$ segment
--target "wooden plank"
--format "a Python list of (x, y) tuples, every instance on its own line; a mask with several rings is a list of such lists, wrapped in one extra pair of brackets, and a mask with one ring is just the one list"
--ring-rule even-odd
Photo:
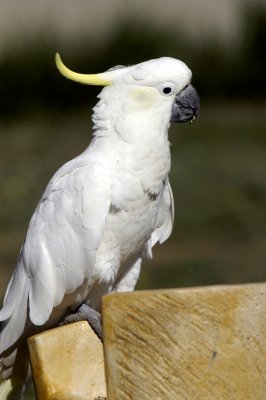
[(84, 400), (88, 400), (100, 397), (105, 399), (106, 393), (102, 343), (91, 329), (88, 323), (83, 321), (46, 331), (40, 334), (35, 335), (28, 339), (35, 389), (38, 400), (65, 400), (69, 399)]
[(248, 285), (210, 287), (110, 294), (103, 298), (103, 320), (108, 400), (170, 399), (181, 400), (230, 400), (266, 399), (266, 284), (250, 284)]

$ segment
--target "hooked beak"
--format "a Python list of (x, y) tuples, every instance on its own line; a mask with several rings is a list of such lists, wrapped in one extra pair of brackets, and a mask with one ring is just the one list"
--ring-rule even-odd
[(189, 84), (175, 97), (174, 102), (172, 106), (171, 117), (171, 122), (175, 122), (180, 123), (191, 121), (192, 122), (198, 117), (200, 109), (200, 99), (198, 94), (195, 88), (190, 84)]

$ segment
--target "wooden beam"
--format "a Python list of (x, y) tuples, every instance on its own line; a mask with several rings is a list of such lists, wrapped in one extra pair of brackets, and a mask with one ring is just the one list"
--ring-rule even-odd
[(208, 287), (110, 294), (103, 298), (103, 322), (108, 400), (172, 399), (179, 400), (200, 400), (227, 399), (242, 400), (247, 399), (266, 400), (266, 284), (248, 284), (250, 285)]
[(92, 330), (87, 322), (79, 322), (49, 330), (39, 334), (35, 335), (28, 339), (32, 369), (36, 394), (38, 400), (93, 400), (106, 397), (103, 352), (102, 343)]

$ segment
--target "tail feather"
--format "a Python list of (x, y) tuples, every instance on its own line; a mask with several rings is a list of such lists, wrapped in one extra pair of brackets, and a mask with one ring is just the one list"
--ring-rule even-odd
[(29, 356), (28, 349), (26, 343), (25, 343), (18, 348), (14, 350), (9, 354), (0, 360), (0, 369), (1, 367), (0, 376), (0, 400), (21, 400), (24, 398), (24, 394), (27, 388), (31, 382), (31, 370), (29, 360)]
[(24, 270), (20, 269), (17, 269), (14, 274), (12, 279), (12, 283), (9, 287), (5, 300), (3, 307), (0, 313), (0, 320), (2, 320), (0, 327), (0, 354), (1, 354), (15, 343), (20, 337), (23, 333), (25, 326), (27, 318), (28, 306), (28, 296), (30, 283), (29, 279)]
[(2, 381), (0, 384), (0, 399), (3, 400), (7, 400), (9, 396), (12, 392), (13, 388), (12, 387), (12, 383), (11, 379), (7, 379), (9, 380)]
[(2, 310), (0, 312), (0, 391), (0, 400), (22, 400), (27, 387), (31, 382), (31, 375), (27, 345), (27, 342), (22, 340), (23, 336), (27, 327), (28, 307), (28, 296), (30, 284), (30, 280), (21, 264), (20, 267), (15, 270), (7, 289)]
[(3, 400), (23, 400), (25, 392), (30, 382), (28, 381), (24, 382), (20, 379), (15, 379), (17, 378), (13, 377), (3, 381), (0, 384), (0, 399)]

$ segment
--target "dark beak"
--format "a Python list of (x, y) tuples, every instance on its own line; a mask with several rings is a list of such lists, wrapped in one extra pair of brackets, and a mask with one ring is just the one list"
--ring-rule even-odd
[(200, 99), (198, 94), (194, 87), (190, 84), (184, 88), (175, 98), (174, 102), (172, 106), (171, 120), (169, 121), (174, 122), (181, 123), (195, 120), (199, 114), (200, 108)]

